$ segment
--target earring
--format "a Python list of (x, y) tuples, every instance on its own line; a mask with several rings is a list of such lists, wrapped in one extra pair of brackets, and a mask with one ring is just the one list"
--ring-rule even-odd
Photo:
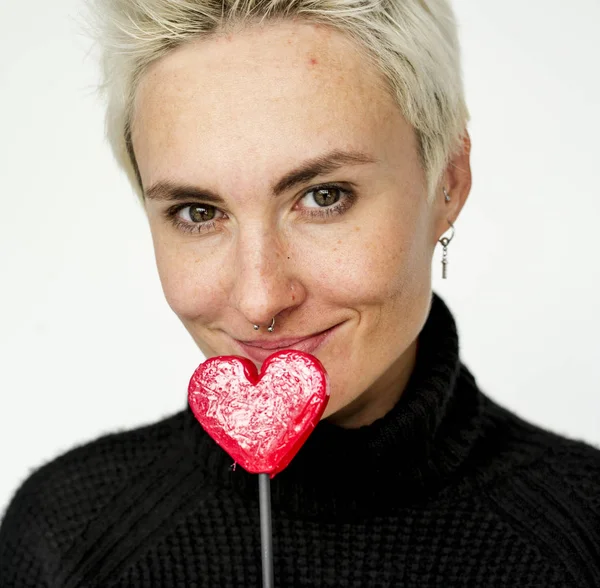
[(454, 237), (455, 232), (454, 225), (448, 219), (448, 222), (452, 230), (450, 237), (443, 237), (439, 239), (439, 243), (443, 246), (442, 269), (442, 278), (447, 280), (447, 266), (448, 262), (447, 255), (447, 249), (449, 244)]
[(445, 202), (450, 202), (451, 200), (451, 198), (445, 187), (443, 187), (443, 193), (445, 198)]

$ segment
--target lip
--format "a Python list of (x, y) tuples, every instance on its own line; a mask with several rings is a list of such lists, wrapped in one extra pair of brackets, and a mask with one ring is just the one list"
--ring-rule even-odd
[(262, 363), (273, 353), (286, 349), (292, 349), (308, 353), (312, 353), (326, 341), (339, 326), (339, 324), (330, 328), (312, 335), (304, 337), (272, 339), (274, 338), (264, 338), (252, 341), (245, 341), (235, 340), (245, 356), (258, 363)]

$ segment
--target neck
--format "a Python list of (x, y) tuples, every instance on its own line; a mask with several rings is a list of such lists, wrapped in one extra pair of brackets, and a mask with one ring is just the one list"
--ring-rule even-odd
[(399, 401), (409, 381), (415, 367), (417, 352), (417, 340), (415, 340), (405, 351), (370, 387), (351, 403), (331, 416), (326, 420), (330, 423), (343, 428), (351, 429), (369, 425), (386, 415)]
[[(464, 468), (485, 428), (482, 412), (484, 401), (471, 375), (460, 362), (456, 328), (449, 310), (439, 298), (434, 297), (431, 311), (413, 352), (416, 359), (412, 371), (407, 360), (397, 389), (399, 399), (391, 409), (367, 426), (353, 427), (339, 426), (329, 421), (321, 421), (286, 469), (273, 478), (271, 485), (273, 507), (306, 518), (316, 517), (343, 520), (361, 513), (372, 515), (386, 513), (448, 487), (460, 469)], [(238, 468), (232, 469), (232, 460), (202, 429), (188, 408), (187, 414), (188, 430), (187, 442), (198, 467), (205, 469), (206, 476), (219, 486), (232, 489), (246, 500), (256, 500), (256, 476)], [(366, 410), (355, 412), (367, 421), (384, 410), (382, 406), (368, 418)], [(457, 487), (451, 487), (451, 492), (456, 493)]]

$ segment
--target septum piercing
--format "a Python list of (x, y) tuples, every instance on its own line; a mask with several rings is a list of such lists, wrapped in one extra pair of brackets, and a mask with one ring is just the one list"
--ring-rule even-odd
[[(274, 332), (275, 324), (275, 317), (273, 317), (272, 320), (271, 324), (267, 329), (270, 333)], [(253, 324), (253, 327), (255, 331), (259, 330), (260, 326), (256, 324)]]

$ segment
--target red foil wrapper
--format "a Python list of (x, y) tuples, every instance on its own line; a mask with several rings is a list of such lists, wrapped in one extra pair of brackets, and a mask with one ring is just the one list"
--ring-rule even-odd
[(295, 350), (285, 350), (274, 353), (264, 361), (260, 374), (250, 359), (234, 356), (223, 356), (210, 358), (198, 367), (191, 378), (188, 390), (188, 399), (192, 412), (205, 430), (238, 464), (251, 473), (268, 473), (272, 477), (286, 467), (302, 446), (322, 416), (329, 398), (329, 382), (324, 367), (314, 356)]

